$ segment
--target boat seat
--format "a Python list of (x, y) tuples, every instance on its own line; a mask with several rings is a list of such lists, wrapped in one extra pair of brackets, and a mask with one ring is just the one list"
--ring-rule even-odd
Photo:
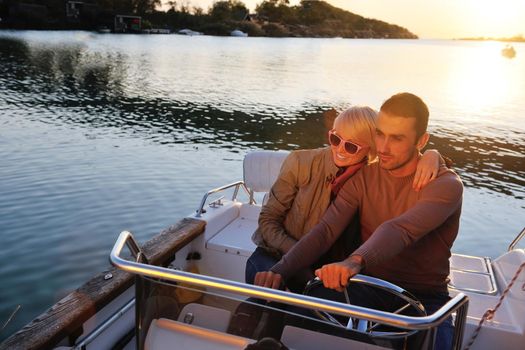
[[(239, 216), (227, 225), (215, 235), (207, 241), (206, 248), (230, 254), (248, 257), (252, 254), (256, 247), (251, 238), (258, 226), (258, 219), (261, 207), (257, 205), (244, 204), (240, 205)], [(245, 156), (243, 164), (244, 174), (244, 182), (248, 189), (253, 193), (268, 193), (279, 174), (282, 163), (289, 153), (284, 151), (254, 151), (249, 153)]]
[(490, 258), (477, 257), (458, 254), (451, 254), (450, 263), (449, 288), (454, 290), (472, 292), (481, 294), (494, 295), (497, 293), (497, 286), (493, 272)]
[(226, 332), (227, 329), (230, 322), (231, 312), (227, 310), (206, 305), (197, 303), (191, 303), (184, 306), (178, 317), (178, 321), (221, 332)]
[[(284, 159), (288, 156), (289, 152), (285, 151), (253, 151), (246, 154), (243, 163), (243, 181), (248, 189), (256, 193), (268, 193), (278, 176)], [(266, 201), (267, 195), (263, 200), (263, 205)]]
[(160, 319), (154, 319), (149, 327), (144, 346), (144, 350), (171, 350), (175, 348), (181, 349), (218, 350), (239, 350), (243, 349), (249, 344), (253, 343), (254, 340), (228, 334), (172, 320), (162, 318)]

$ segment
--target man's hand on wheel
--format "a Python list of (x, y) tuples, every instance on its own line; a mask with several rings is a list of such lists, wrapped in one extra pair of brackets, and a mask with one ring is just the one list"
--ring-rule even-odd
[(353, 255), (342, 261), (335, 263), (325, 265), (315, 271), (316, 276), (322, 280), (324, 287), (337, 290), (337, 291), (342, 292), (347, 285), (349, 279), (361, 271), (363, 260), (361, 256), (357, 255)]

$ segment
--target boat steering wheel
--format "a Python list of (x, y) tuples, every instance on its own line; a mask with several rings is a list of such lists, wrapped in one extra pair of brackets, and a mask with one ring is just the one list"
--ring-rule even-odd
[[(386, 291), (407, 303), (391, 313), (398, 314), (407, 310), (411, 310), (415, 312), (417, 316), (426, 316), (426, 312), (420, 301), (407, 291), (396, 285), (380, 279), (364, 275), (357, 274), (349, 280), (349, 285), (343, 291), (345, 298), (347, 304), (351, 304), (348, 294), (347, 288), (352, 284), (356, 284), (365, 285), (379, 290)], [(342, 316), (335, 317), (329, 313), (324, 311), (314, 310), (315, 315), (323, 320), (334, 324), (337, 326), (367, 334), (374, 337), (391, 338), (389, 339), (407, 337), (415, 334), (418, 330), (397, 330), (379, 331), (381, 323), (376, 323), (366, 320), (349, 317), (345, 326), (340, 320)], [(307, 284), (303, 294), (310, 295), (316, 289), (323, 287), (322, 281), (316, 277)]]

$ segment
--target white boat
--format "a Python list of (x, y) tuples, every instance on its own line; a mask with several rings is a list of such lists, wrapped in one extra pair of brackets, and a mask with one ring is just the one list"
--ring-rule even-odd
[(516, 52), (513, 46), (509, 45), (506, 45), (502, 50), (501, 52), (502, 56), (506, 57), (507, 58), (513, 58), (516, 56)]
[[(115, 267), (103, 272), (60, 301), (17, 333), (0, 345), (0, 349), (22, 348), (27, 349), (49, 348), (70, 349), (242, 349), (268, 335), (278, 339), (290, 349), (383, 349), (387, 348), (432, 349), (436, 326), (453, 314), (455, 324), (454, 349), (462, 349), (477, 335), (470, 349), (522, 349), (525, 342), (525, 251), (516, 246), (525, 233), (523, 229), (502, 255), (495, 259), (455, 254), (451, 258), (450, 291), (452, 299), (434, 314), (414, 316), (387, 312), (244, 284), (244, 270), (247, 259), (255, 248), (250, 238), (256, 227), (261, 206), (256, 200), (262, 201), (276, 178), (286, 152), (259, 151), (248, 153), (244, 160), (244, 180), (207, 191), (195, 211), (140, 247), (130, 232), (121, 232), (110, 255), (110, 261)], [(402, 289), (387, 282), (364, 276), (356, 276), (351, 283), (363, 283), (387, 290), (405, 300), (408, 306), (417, 308), (418, 303), (407, 296)], [(312, 311), (311, 316), (292, 314), (291, 310), (298, 306)], [(271, 300), (269, 304), (252, 303), (253, 298)], [(496, 309), (491, 318), (486, 316), (489, 309)], [(123, 249), (127, 246), (132, 256), (124, 254)], [(230, 191), (231, 199), (223, 198)], [(477, 334), (478, 325), (483, 318), (483, 322)]]
[(188, 29), (182, 29), (177, 32), (177, 33), (183, 35), (193, 36), (198, 35), (203, 35), (203, 33), (196, 31), (195, 31)]
[(152, 28), (148, 29), (145, 29), (141, 30), (141, 33), (144, 34), (170, 34), (171, 32), (171, 30), (170, 29), (160, 28)]
[(241, 30), (236, 29), (230, 32), (230, 36), (239, 37), (247, 37), (248, 35), (248, 34), (241, 31)]

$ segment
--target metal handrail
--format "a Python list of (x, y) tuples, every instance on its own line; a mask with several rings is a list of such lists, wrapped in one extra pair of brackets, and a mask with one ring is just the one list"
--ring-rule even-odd
[[(239, 294), (246, 296), (286, 303), (291, 305), (324, 311), (350, 317), (354, 317), (391, 326), (413, 330), (420, 330), (429, 329), (438, 325), (448, 318), (453, 312), (457, 311), (456, 322), (462, 328), (466, 319), (466, 309), (468, 305), (468, 297), (462, 293), (459, 293), (431, 315), (421, 317), (401, 315), (333, 301), (262, 287), (232, 281), (183, 271), (170, 269), (127, 260), (120, 257), (120, 253), (128, 240), (135, 240), (129, 231), (123, 231), (119, 236), (111, 252), (110, 259), (111, 263), (118, 268), (128, 272), (144, 276), (172, 281), (192, 284), (197, 286), (206, 287)], [(364, 278), (363, 275), (357, 278)]]
[(216, 188), (209, 191), (204, 195), (201, 201), (200, 205), (196, 211), (196, 217), (201, 217), (204, 212), (204, 207), (209, 196), (212, 194), (223, 191), (230, 188), (235, 187), (235, 188), (234, 192), (232, 196), (232, 201), (235, 201), (240, 187), (242, 187), (249, 196), (250, 196), (250, 192), (247, 188), (243, 181), (238, 181), (233, 183)]
[(514, 248), (517, 244), (525, 235), (525, 226), (519, 234), (518, 232), (518, 234), (511, 243), (508, 248), (508, 251), (510, 251), (514, 249)]
[(98, 326), (98, 327), (79, 343), (75, 345), (74, 350), (86, 350), (89, 344), (90, 344), (101, 334), (105, 331), (109, 329), (113, 324), (128, 312), (131, 308), (135, 306), (135, 299), (133, 298), (124, 305), (124, 306)]

